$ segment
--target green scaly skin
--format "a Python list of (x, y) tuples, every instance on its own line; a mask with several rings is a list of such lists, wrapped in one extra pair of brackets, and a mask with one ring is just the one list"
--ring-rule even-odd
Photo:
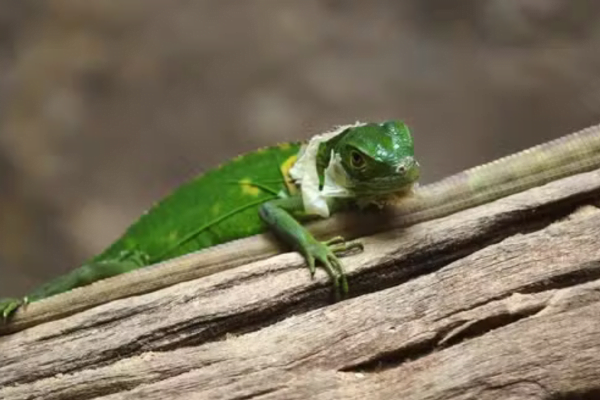
[[(269, 229), (304, 256), (313, 276), (317, 262), (321, 264), (331, 278), (337, 295), (348, 292), (348, 286), (342, 266), (336, 254), (355, 248), (361, 248), (360, 243), (346, 243), (341, 236), (323, 242), (316, 240), (299, 222), (316, 217), (305, 212), (302, 197), (291, 182), (288, 172), (300, 149), (300, 143), (287, 143), (243, 155), (184, 184), (148, 211), (107, 249), (80, 267), (43, 285), (22, 299), (0, 299), (0, 314), (5, 320), (22, 305), (139, 268), (237, 239), (254, 235)], [(353, 196), (344, 198), (328, 198), (327, 203), (331, 213), (360, 204), (368, 203), (398, 192), (406, 192), (418, 178), (420, 168), (414, 158), (413, 139), (408, 129), (402, 122), (390, 121), (379, 124), (366, 124), (349, 127), (331, 139), (320, 144), (317, 155), (317, 169), (321, 185), (332, 154), (338, 154), (349, 181)]]

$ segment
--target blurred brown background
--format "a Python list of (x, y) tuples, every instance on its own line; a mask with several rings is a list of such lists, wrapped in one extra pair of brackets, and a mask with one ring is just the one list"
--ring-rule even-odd
[(334, 125), (362, 120), (404, 119), (412, 127), (426, 182), (600, 121), (600, 3), (596, 0), (505, 0), (315, 1), (55, 0), (0, 0), (0, 295), (23, 294), (35, 284), (74, 267), (105, 246), (154, 201), (191, 176), (244, 151), (275, 142), (308, 137)]

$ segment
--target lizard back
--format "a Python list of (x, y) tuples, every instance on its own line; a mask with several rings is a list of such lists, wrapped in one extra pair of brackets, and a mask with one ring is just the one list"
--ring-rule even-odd
[(94, 262), (118, 259), (125, 251), (144, 255), (144, 264), (154, 263), (230, 241), (263, 232), (266, 228), (258, 214), (258, 208), (263, 203), (295, 190), (287, 172), (293, 164), (300, 147), (300, 143), (285, 143), (275, 146), (267, 147), (241, 155), (192, 179), (158, 202), (129, 227), (124, 234), (104, 251), (89, 261)]

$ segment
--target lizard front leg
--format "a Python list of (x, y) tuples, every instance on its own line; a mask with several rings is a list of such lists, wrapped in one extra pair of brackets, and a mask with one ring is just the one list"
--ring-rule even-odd
[[(309, 215), (304, 212), (304, 208), (301, 196), (293, 196), (288, 198), (278, 199), (264, 203), (259, 210), (259, 214), (272, 231), (302, 254), (305, 257), (312, 277), (316, 270), (316, 262), (320, 263), (332, 280), (336, 292), (336, 296), (340, 297), (340, 289), (343, 294), (348, 293), (348, 286), (347, 279), (342, 266), (336, 254), (354, 249), (362, 250), (362, 246), (359, 242), (346, 243), (343, 237), (338, 236), (324, 242), (318, 240), (305, 228), (297, 220), (315, 219), (315, 216)], [(333, 210), (339, 209), (342, 205), (333, 201), (329, 208)]]

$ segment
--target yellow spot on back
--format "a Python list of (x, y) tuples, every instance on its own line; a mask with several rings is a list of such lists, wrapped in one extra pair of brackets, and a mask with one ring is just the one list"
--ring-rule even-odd
[(250, 178), (244, 178), (239, 181), (240, 184), (242, 188), (242, 193), (252, 196), (258, 196), (261, 192), (259, 188), (254, 185), (253, 184)]
[(213, 215), (218, 215), (221, 210), (221, 203), (214, 203), (211, 208), (210, 211)]
[(284, 143), (281, 143), (277, 146), (282, 150), (286, 150), (290, 148), (291, 147), (290, 143), (286, 142), (282, 142)]
[[(297, 155), (292, 155), (286, 160), (282, 164), (280, 168), (282, 175), (284, 178), (286, 187), (287, 187), (289, 194), (293, 195), (298, 192), (298, 187), (294, 183), (289, 173), (289, 171), (296, 161), (297, 159)], [(289, 146), (286, 142), (285, 144)]]
[(178, 238), (178, 232), (176, 231), (171, 231), (168, 236), (168, 240), (171, 242), (175, 242)]

